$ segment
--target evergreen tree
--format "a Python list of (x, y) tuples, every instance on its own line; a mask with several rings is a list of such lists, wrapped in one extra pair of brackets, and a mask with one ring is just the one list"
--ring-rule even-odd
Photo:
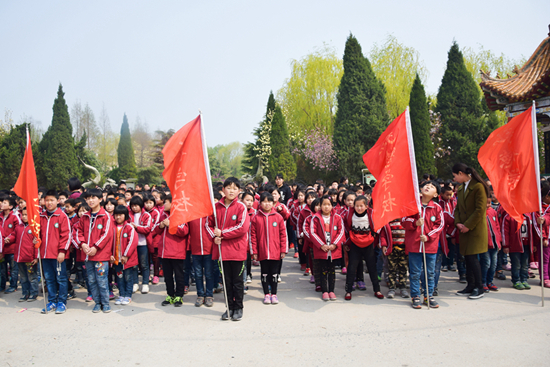
[(354, 36), (350, 35), (346, 42), (343, 61), (344, 71), (338, 93), (338, 108), (336, 115), (333, 139), (338, 158), (340, 173), (351, 178), (358, 178), (361, 174), (361, 169), (365, 167), (361, 157), (374, 145), (388, 123), (389, 119), (385, 99), (385, 89), (382, 82), (378, 80), (372, 70), (369, 60), (363, 54), (360, 45)]
[(57, 97), (54, 102), (52, 122), (42, 139), (39, 148), (40, 152), (37, 167), (37, 171), (39, 183), (51, 189), (66, 189), (68, 179), (72, 177), (79, 177), (79, 172), (78, 163), (75, 150), (75, 145), (72, 133), (72, 127), (69, 116), (67, 105), (64, 98), (64, 94), (61, 83), (58, 88)]
[(269, 171), (269, 167), (271, 152), (270, 140), (273, 119), (274, 117), (276, 104), (272, 93), (270, 93), (266, 110), (266, 114), (258, 127), (254, 129), (253, 134), (256, 138), (254, 143), (249, 142), (244, 145), (244, 157), (241, 164), (243, 172), (251, 175), (255, 178), (259, 179)]
[(13, 127), (0, 143), (0, 188), (5, 189), (11, 189), (15, 184), (18, 178), (21, 168), (22, 162), (26, 147), (26, 127), (31, 128), (29, 124), (24, 123)]
[(132, 178), (137, 178), (137, 172), (134, 153), (128, 120), (126, 114), (124, 114), (123, 123), (121, 129), (120, 139), (117, 152), (118, 154), (118, 161), (119, 169), (118, 174), (121, 179)]
[(411, 90), (409, 103), (410, 111), (411, 125), (416, 159), (417, 171), (419, 175), (426, 173), (435, 174), (434, 147), (430, 138), (430, 133), (431, 123), (425, 91), (418, 74), (417, 73)]
[[(276, 175), (280, 173), (284, 174), (285, 179), (292, 180), (296, 175), (296, 165), (290, 153), (290, 142), (286, 122), (280, 106), (277, 103), (276, 105), (272, 91), (269, 98), (268, 105), (275, 104), (273, 119), (271, 129), (270, 139), (271, 153), (269, 160), (269, 177), (270, 181), (274, 181)], [(279, 171), (284, 167), (285, 173)], [(284, 165), (281, 159), (284, 155)]]

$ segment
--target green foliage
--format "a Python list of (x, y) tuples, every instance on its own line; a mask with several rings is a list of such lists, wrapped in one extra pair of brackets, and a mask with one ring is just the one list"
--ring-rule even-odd
[(147, 167), (140, 168), (137, 173), (138, 183), (147, 184), (160, 184), (162, 181), (162, 172), (157, 165), (151, 165)]
[(347, 40), (345, 48), (343, 61), (344, 71), (338, 93), (338, 108), (334, 128), (333, 140), (339, 163), (339, 170), (341, 174), (347, 176), (352, 180), (360, 177), (361, 169), (365, 167), (361, 157), (374, 145), (389, 121), (385, 99), (385, 89), (383, 85), (376, 77), (367, 58), (363, 56), (360, 45), (354, 36), (350, 35)]
[(67, 105), (64, 98), (64, 94), (61, 83), (58, 89), (57, 97), (54, 102), (52, 122), (42, 139), (39, 146), (39, 153), (36, 166), (39, 184), (46, 187), (59, 190), (66, 189), (68, 179), (72, 177), (79, 177), (79, 171), (74, 142), (72, 134), (72, 127), (69, 116)]
[(5, 189), (11, 189), (15, 184), (20, 173), (22, 162), (26, 147), (26, 130), (27, 126), (30, 128), (29, 124), (22, 124), (14, 127), (4, 136), (0, 143), (0, 188)]
[(230, 176), (239, 178), (242, 174), (243, 146), (238, 141), (223, 145), (218, 145), (214, 147), (208, 147), (208, 153), (211, 176), (214, 181), (221, 181)]
[(117, 152), (118, 152), (118, 156), (119, 174), (122, 179), (135, 178), (137, 174), (134, 152), (128, 121), (126, 114), (124, 114), (123, 121), (121, 129), (120, 139)]
[(277, 174), (282, 174), (286, 181), (291, 182), (296, 178), (297, 172), (297, 166), (294, 158), (291, 153), (287, 151), (280, 155), (276, 163)]
[[(269, 173), (268, 177), (271, 182), (273, 182), (277, 174), (282, 173), (279, 171), (283, 168), (288, 172), (284, 177), (296, 177), (296, 166), (291, 154), (290, 153), (290, 142), (285, 119), (281, 109), (278, 105), (275, 105), (270, 137), (271, 154), (269, 158)], [(269, 101), (275, 103), (273, 96), (273, 93), (270, 93)], [(294, 171), (292, 171), (292, 167), (294, 167)]]
[(410, 109), (411, 126), (413, 138), (417, 169), (417, 174), (422, 175), (425, 173), (435, 174), (434, 147), (430, 137), (430, 130), (431, 126), (430, 117), (425, 91), (419, 76), (417, 73), (411, 90), (409, 103)]
[(257, 178), (261, 178), (265, 173), (269, 172), (269, 167), (271, 152), (270, 138), (275, 107), (275, 100), (271, 92), (268, 102), (266, 114), (258, 127), (254, 129), (253, 134), (256, 138), (255, 142), (249, 142), (244, 145), (244, 157), (242, 160), (242, 171)]

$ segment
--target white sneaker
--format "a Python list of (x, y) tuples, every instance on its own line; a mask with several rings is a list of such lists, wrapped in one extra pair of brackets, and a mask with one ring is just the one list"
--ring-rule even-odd
[(149, 291), (149, 285), (147, 284), (143, 284), (142, 287), (141, 293), (144, 294), (148, 293)]
[(135, 293), (139, 290), (139, 286), (138, 284), (134, 284), (133, 287), (133, 293)]
[(278, 278), (277, 282), (278, 280), (278, 283), (282, 282), (281, 276), (279, 274)]
[(128, 297), (124, 297), (121, 302), (122, 305), (127, 305), (131, 303), (131, 298)]
[(124, 298), (119, 296), (115, 301), (115, 305), (121, 305), (122, 302)]
[(246, 283), (250, 284), (248, 283), (252, 283), (252, 279), (250, 275), (247, 275), (246, 282)]

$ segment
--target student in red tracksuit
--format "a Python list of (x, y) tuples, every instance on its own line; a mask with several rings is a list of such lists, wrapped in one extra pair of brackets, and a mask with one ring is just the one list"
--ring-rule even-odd
[[(287, 222), (290, 217), (290, 212), (286, 206), (286, 205), (281, 202), (281, 196), (280, 189), (272, 185), (267, 191), (267, 192), (271, 193), (274, 199), (274, 208), (283, 218), (287, 232), (287, 239), (288, 237), (288, 231)], [(281, 277), (282, 271), (283, 260), (282, 258), (279, 265), (278, 274), (278, 282), (282, 281)]]
[(154, 229), (154, 233), (158, 236), (158, 247), (164, 273), (167, 295), (166, 299), (161, 303), (162, 307), (172, 304), (176, 307), (181, 307), (184, 294), (184, 265), (188, 244), (189, 225), (185, 224), (179, 225), (175, 234), (169, 233), (170, 219), (170, 214), (172, 203), (172, 195), (165, 195), (164, 210), (158, 224)]
[(115, 305), (127, 305), (131, 302), (134, 280), (136, 275), (138, 262), (137, 250), (138, 240), (137, 233), (131, 223), (128, 208), (122, 205), (118, 205), (113, 212), (114, 221), (113, 230), (114, 237), (113, 244), (113, 249), (111, 259), (111, 264), (114, 264), (114, 268), (116, 275), (117, 283), (120, 295), (115, 301)]
[(446, 185), (441, 188), (441, 192), (439, 200), (439, 203), (444, 212), (445, 226), (444, 230), (449, 250), (449, 255), (444, 257), (442, 261), (442, 267), (441, 271), (445, 272), (448, 271), (454, 271), (457, 269), (454, 265), (456, 250), (455, 242), (453, 236), (455, 233), (456, 228), (454, 225), (454, 219), (453, 215), (456, 204), (456, 197), (454, 197), (454, 193), (452, 188)]
[(533, 229), (532, 220), (530, 216), (526, 214), (523, 215), (523, 221), (519, 231), (517, 221), (508, 214), (505, 214), (502, 225), (502, 245), (505, 253), (509, 254), (511, 262), (511, 275), (513, 287), (518, 290), (531, 289), (528, 283), (529, 275), (528, 273), (530, 256), (533, 252)]
[(488, 233), (488, 251), (479, 255), (481, 267), (483, 288), (485, 293), (492, 291), (498, 291), (498, 287), (493, 283), (494, 275), (496, 270), (498, 253), (501, 247), (502, 237), (497, 212), (491, 206), (491, 198), (488, 198), (487, 203), (487, 209), (486, 218)]
[(333, 211), (332, 202), (330, 196), (324, 196), (321, 200), (321, 211), (315, 214), (311, 221), (311, 235), (312, 245), (314, 252), (314, 261), (317, 262), (321, 275), (322, 300), (326, 301), (331, 300), (336, 300), (336, 296), (334, 292), (335, 282), (335, 266), (333, 260), (342, 258), (342, 245), (345, 240), (345, 231), (343, 222), (341, 217)]
[[(435, 281), (435, 266), (439, 243), (444, 225), (443, 209), (432, 200), (439, 195), (439, 185), (435, 184), (431, 181), (425, 181), (421, 187), (421, 192), (422, 216), (418, 214), (402, 218), (402, 225), (405, 229), (405, 248), (409, 258), (410, 289), (412, 300), (412, 307), (416, 309), (421, 308), (420, 291), (420, 281), (424, 290), (424, 303), (429, 302), (432, 309), (440, 307), (433, 297)], [(425, 276), (422, 271), (423, 265), (423, 246), (425, 247), (426, 267), (428, 275), (428, 286), (425, 285)], [(446, 246), (445, 242), (441, 245)]]
[(286, 231), (283, 218), (274, 208), (274, 197), (268, 192), (263, 192), (260, 197), (260, 209), (251, 221), (250, 228), (253, 258), (260, 261), (261, 267), (261, 280), (264, 293), (264, 304), (279, 304), (277, 295), (278, 275), (279, 264), (288, 252), (288, 243)]
[[(346, 191), (342, 197), (344, 205), (343, 206), (338, 213), (342, 218), (346, 218), (349, 210), (354, 207), (354, 203), (357, 196), (355, 192), (351, 191)], [(357, 284), (360, 290), (366, 290), (366, 287), (364, 283), (363, 268), (363, 262), (361, 261), (358, 266), (356, 276)], [(349, 262), (349, 252), (343, 247), (343, 255), (344, 263), (341, 270), (342, 274), (347, 275), (348, 268)], [(348, 233), (346, 228), (346, 238), (348, 237)]]
[(302, 230), (304, 235), (304, 244), (303, 251), (307, 254), (308, 258), (308, 262), (311, 272), (310, 283), (314, 283), (316, 292), (321, 292), (321, 279), (320, 270), (317, 265), (318, 265), (314, 260), (313, 249), (311, 241), (311, 221), (314, 215), (320, 211), (320, 199), (318, 198), (311, 203), (310, 207), (311, 213), (304, 221)]
[(153, 275), (152, 284), (159, 284), (160, 266), (160, 262), (158, 256), (158, 250), (156, 236), (152, 230), (158, 223), (161, 215), (156, 206), (156, 201), (154, 197), (150, 194), (145, 194), (143, 199), (146, 212), (150, 215), (152, 220), (151, 225), (151, 230), (146, 237), (146, 241), (150, 258), (153, 265)]
[[(130, 216), (131, 220), (130, 224), (135, 227), (138, 237), (138, 247), (137, 251), (138, 255), (138, 263), (142, 276), (142, 288), (141, 293), (145, 294), (149, 292), (149, 278), (150, 272), (147, 242), (147, 236), (152, 232), (152, 217), (144, 208), (144, 204), (142, 198), (138, 196), (135, 196), (130, 199)], [(136, 273), (133, 290), (136, 291), (139, 289), (139, 280)]]
[(310, 207), (311, 203), (317, 198), (317, 194), (313, 191), (311, 191), (306, 194), (306, 204), (300, 212), (298, 216), (296, 230), (298, 242), (302, 247), (301, 251), (306, 259), (304, 273), (305, 276), (310, 275), (311, 269), (307, 264), (307, 252), (304, 248), (305, 240), (303, 230), (303, 225), (306, 218), (313, 214), (312, 213)]
[(40, 225), (41, 245), (39, 249), (42, 260), (42, 266), (48, 292), (48, 303), (45, 309), (42, 310), (43, 313), (54, 311), (59, 314), (66, 312), (66, 304), (68, 291), (66, 265), (64, 260), (70, 245), (70, 241), (71, 229), (68, 217), (62, 210), (57, 207), (58, 203), (58, 198), (56, 190), (51, 190), (45, 193), (45, 205), (46, 209), (40, 216)]
[[(240, 196), (240, 201), (244, 203), (247, 208), (247, 210), (250, 220), (253, 218), (257, 211), (255, 203), (257, 202), (255, 199), (255, 192), (246, 190)], [(244, 282), (248, 283), (252, 283), (252, 276), (251, 269), (252, 265), (259, 266), (259, 261), (252, 261), (250, 250), (247, 254), (247, 258), (246, 263), (245, 270), (243, 273)], [(245, 294), (248, 289), (247, 285), (245, 286)], [(250, 236), (249, 239), (250, 242)]]
[(189, 243), (191, 250), (193, 262), (193, 266), (195, 273), (195, 278), (197, 293), (197, 299), (194, 306), (199, 307), (203, 304), (208, 307), (213, 307), (213, 292), (215, 285), (212, 256), (212, 240), (206, 228), (208, 221), (208, 217), (193, 220), (188, 223), (189, 229)]
[(36, 300), (38, 295), (38, 272), (37, 268), (38, 256), (38, 252), (33, 243), (34, 238), (31, 229), (28, 225), (27, 209), (25, 208), (21, 210), (21, 215), (22, 223), (18, 225), (10, 236), (13, 236), (13, 241), (15, 245), (15, 260), (18, 266), (22, 289), (22, 297), (18, 300), (21, 302), (28, 301), (30, 302)]
[[(234, 177), (227, 178), (223, 185), (224, 198), (216, 203), (215, 207), (217, 222), (216, 224), (214, 216), (210, 216), (208, 227), (209, 233), (214, 240), (213, 253), (213, 259), (220, 259), (223, 263), (223, 273), (229, 309), (222, 316), (222, 320), (229, 320), (230, 316), (233, 321), (238, 321), (242, 319), (243, 313), (243, 306), (244, 286), (242, 275), (245, 266), (245, 262), (249, 248), (248, 234), (250, 223), (250, 219), (247, 213), (246, 206), (238, 200), (238, 194), (240, 190), (240, 183), (238, 179)], [(221, 247), (221, 254), (218, 248)]]
[(87, 196), (87, 202), (91, 210), (83, 215), (80, 219), (73, 233), (74, 241), (78, 247), (82, 249), (85, 258), (86, 274), (88, 278), (88, 282), (95, 305), (91, 312), (97, 313), (101, 311), (107, 313), (111, 311), (109, 303), (109, 291), (108, 282), (109, 262), (111, 258), (113, 248), (112, 244), (113, 238), (113, 222), (111, 216), (101, 207), (102, 193), (100, 189), (91, 189), (86, 192)]
[[(1, 227), (4, 240), (3, 247), (0, 251), (2, 253), (4, 260), (0, 265), (0, 291), (5, 291), (5, 293), (11, 293), (16, 291), (18, 278), (18, 268), (14, 260), (14, 251), (15, 247), (14, 242), (9, 240), (10, 236), (15, 230), (16, 226), (20, 224), (21, 222), (18, 215), (13, 210), (16, 206), (15, 198), (11, 197), (6, 197), (1, 203), (0, 227)], [(10, 269), (10, 286), (5, 290), (7, 280), (8, 268), (8, 264)]]

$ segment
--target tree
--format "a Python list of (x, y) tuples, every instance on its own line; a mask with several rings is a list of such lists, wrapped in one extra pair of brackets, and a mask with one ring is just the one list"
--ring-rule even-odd
[(135, 154), (137, 157), (137, 164), (139, 168), (142, 168), (150, 165), (150, 159), (151, 147), (153, 140), (151, 135), (148, 130), (148, 126), (146, 121), (142, 121), (138, 115), (136, 118), (136, 122), (132, 131), (132, 137), (133, 145), (135, 149)]
[(37, 172), (40, 184), (49, 188), (58, 190), (66, 189), (68, 178), (78, 176), (79, 169), (74, 144), (72, 127), (69, 116), (67, 105), (64, 98), (64, 94), (61, 83), (58, 89), (57, 96), (53, 105), (53, 113), (52, 122), (41, 140), (39, 148), (40, 152), (38, 157)]
[(420, 59), (420, 55), (414, 48), (405, 46), (404, 44), (399, 43), (393, 35), (389, 35), (382, 46), (374, 45), (369, 54), (369, 58), (374, 72), (377, 78), (384, 83), (386, 89), (385, 98), (390, 117), (393, 120), (403, 112), (408, 104), (412, 86), (416, 75), (425, 83), (428, 73), (424, 64)]
[(134, 153), (128, 120), (126, 114), (124, 114), (123, 121), (121, 128), (120, 138), (117, 153), (118, 151), (118, 162), (119, 170), (118, 174), (121, 179), (132, 178), (137, 178), (137, 173)]
[(99, 137), (100, 135), (96, 122), (94, 114), (92, 110), (87, 103), (86, 104), (82, 112), (80, 124), (83, 132), (81, 136), (85, 133), (87, 138), (86, 141), (86, 148), (92, 151), (97, 151)]
[(2, 140), (0, 143), (0, 188), (9, 190), (15, 185), (21, 169), (22, 160), (25, 152), (26, 144), (26, 131), (27, 127), (31, 127), (27, 124), (21, 124), (12, 128)]
[[(338, 168), (338, 163), (337, 154), (334, 149), (333, 141), (329, 135), (324, 132), (321, 128), (305, 131), (304, 137), (301, 142), (293, 152), (304, 158), (305, 163), (310, 167), (303, 167), (300, 171), (300, 173), (306, 181), (311, 181), (314, 179), (321, 178), (325, 180), (333, 178), (334, 174)], [(310, 173), (314, 173), (313, 177)]]
[(162, 152), (164, 147), (169, 140), (175, 133), (174, 129), (170, 129), (165, 132), (161, 130), (155, 131), (156, 138), (153, 141), (152, 153), (152, 157), (153, 163), (159, 166), (159, 169), (164, 170), (164, 158)]
[[(274, 181), (276, 175), (280, 173), (280, 168), (281, 158), (284, 154), (284, 164), (287, 175), (283, 176), (288, 179), (296, 177), (296, 166), (291, 154), (290, 153), (290, 142), (285, 119), (280, 106), (276, 103), (272, 92), (271, 91), (268, 101), (268, 108), (274, 108), (273, 120), (272, 122), (270, 138), (271, 154), (269, 158), (269, 177), (270, 181)], [(292, 162), (294, 162), (294, 172), (293, 172), (293, 167)], [(291, 160), (288, 160), (290, 155)]]
[(354, 36), (350, 35), (347, 40), (345, 48), (343, 61), (344, 71), (337, 96), (338, 106), (335, 120), (333, 142), (338, 158), (340, 174), (353, 178), (358, 178), (364, 165), (362, 157), (376, 142), (389, 120), (385, 100), (385, 90), (383, 85), (376, 77), (367, 58), (363, 56), (360, 45)]
[(263, 120), (260, 122), (258, 127), (254, 129), (253, 134), (256, 138), (255, 142), (248, 142), (244, 148), (244, 158), (242, 161), (242, 170), (258, 179), (260, 179), (269, 169), (269, 161), (271, 154), (271, 150), (270, 139), (272, 123), (274, 117), (275, 101), (272, 95), (269, 96), (266, 114)]
[(117, 166), (117, 147), (119, 138), (119, 134), (114, 133), (111, 129), (110, 120), (104, 105), (103, 106), (98, 122), (100, 134), (99, 133), (98, 142), (96, 150), (99, 163), (98, 169), (103, 172), (107, 172)]
[(420, 174), (428, 173), (435, 174), (434, 147), (431, 141), (430, 136), (431, 123), (425, 91), (419, 76), (417, 73), (410, 94), (410, 102), (409, 100), (411, 125), (416, 159), (417, 171)]
[(208, 154), (211, 174), (214, 180), (222, 180), (228, 177), (240, 177), (242, 174), (243, 147), (240, 142), (233, 142), (225, 145), (218, 145), (214, 147), (208, 147)]

